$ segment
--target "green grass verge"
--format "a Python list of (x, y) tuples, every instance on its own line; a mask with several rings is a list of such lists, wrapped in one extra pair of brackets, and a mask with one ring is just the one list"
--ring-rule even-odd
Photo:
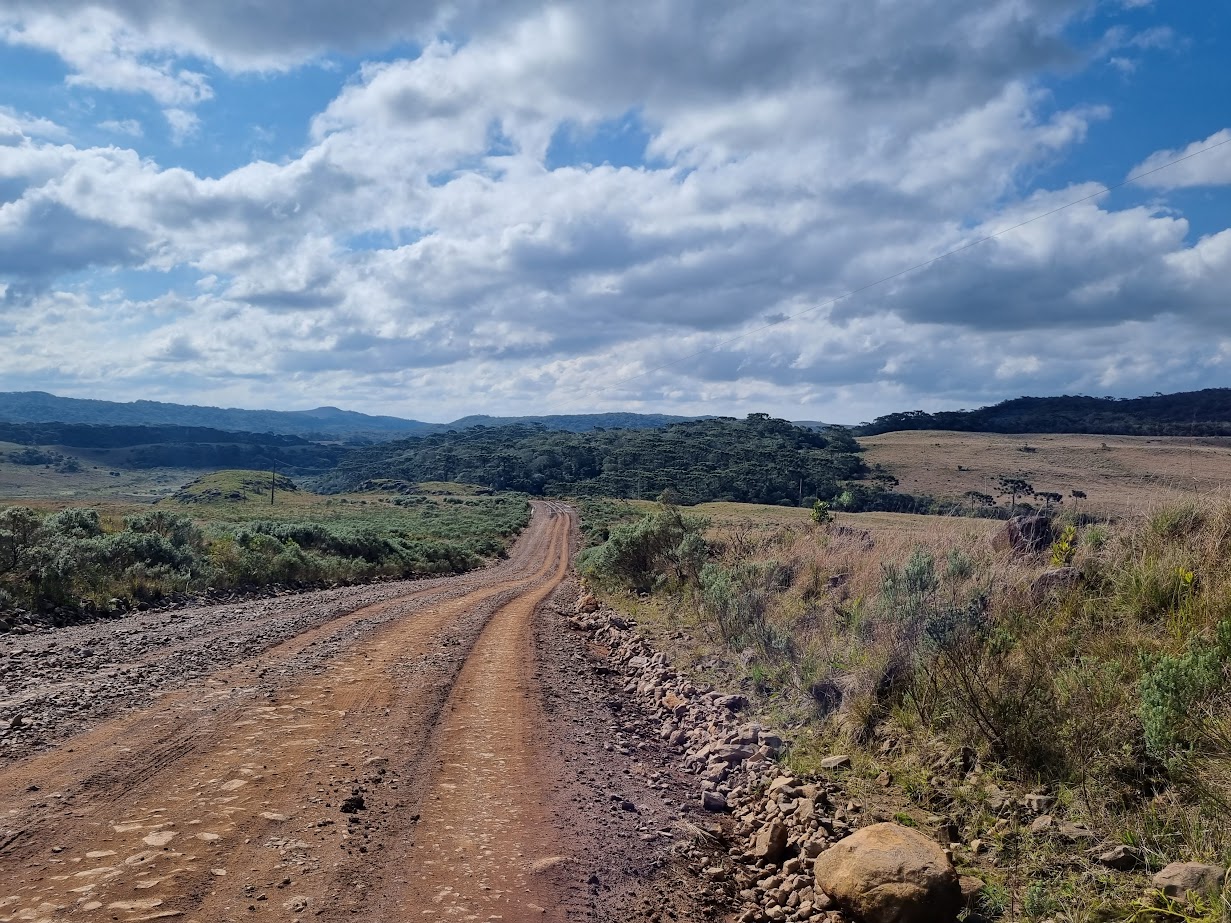
[(124, 516), (111, 509), (71, 507), (52, 512), (19, 505), (0, 509), (0, 608), (105, 610), (206, 589), (317, 586), (368, 581), (373, 579), (461, 573), (502, 555), (530, 518), (525, 496), (367, 494), (323, 496), (300, 489), (287, 478), (276, 478), (270, 503), (270, 472), (221, 471), (198, 478), (152, 508), (134, 508)]

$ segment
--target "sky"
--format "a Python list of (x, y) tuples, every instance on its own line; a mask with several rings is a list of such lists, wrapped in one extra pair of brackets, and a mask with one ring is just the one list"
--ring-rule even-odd
[(688, 414), (760, 413), (852, 424), (892, 411), (972, 408), (1023, 394), (1135, 395), (1231, 385), (1231, 3), (1134, 0), (623, 0), (450, 0), (6, 0), (0, 7), (0, 388), (125, 401), (140, 399), (299, 410), (324, 405), (443, 422), (471, 413), (534, 414), (623, 410)]

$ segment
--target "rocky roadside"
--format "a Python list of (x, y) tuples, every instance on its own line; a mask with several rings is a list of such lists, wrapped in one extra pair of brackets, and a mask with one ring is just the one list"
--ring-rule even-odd
[(721, 894), (726, 916), (740, 921), (769, 920), (844, 922), (845, 918), (828, 895), (817, 891), (811, 873), (816, 859), (830, 842), (854, 830), (858, 806), (845, 800), (838, 784), (799, 780), (782, 774), (777, 760), (785, 742), (779, 734), (741, 716), (749, 704), (744, 697), (697, 686), (673, 669), (662, 652), (654, 650), (628, 617), (600, 605), (593, 596), (582, 595), (568, 624), (584, 635), (584, 646), (594, 667), (618, 674), (623, 692), (657, 723), (656, 736), (674, 751), (679, 769), (695, 778), (691, 798), (698, 836), (675, 845), (674, 856), (703, 886)]
[[(654, 735), (673, 757), (671, 771), (692, 777), (691, 791), (681, 803), (681, 817), (692, 813), (693, 837), (675, 840), (659, 877), (672, 870), (706, 900), (701, 916), (671, 913), (660, 919), (721, 919), (746, 923), (783, 920), (792, 923), (906, 923), (952, 919), (982, 920), (984, 878), (958, 872), (958, 867), (992, 869), (1014, 862), (1013, 852), (1027, 839), (1070, 854), (1069, 861), (1087, 868), (1091, 882), (1100, 876), (1131, 876), (1146, 903), (1156, 891), (1181, 902), (1226, 891), (1229, 870), (1210, 864), (1173, 862), (1151, 876), (1142, 857), (1126, 846), (1102, 842), (1090, 829), (1060, 818), (1053, 796), (1040, 793), (1015, 795), (985, 777), (972, 752), (937, 761), (936, 773), (928, 782), (931, 832), (894, 822), (904, 816), (883, 804), (865, 804), (853, 797), (842, 776), (852, 768), (851, 756), (837, 753), (821, 761), (822, 777), (800, 778), (784, 770), (778, 760), (789, 741), (751, 718), (745, 697), (694, 684), (638, 631), (635, 621), (582, 591), (567, 619), (591, 665), (633, 702)], [(974, 837), (954, 789), (976, 797), (993, 818), (989, 835)], [(988, 916), (1016, 918), (1012, 905)]]
[(603, 923), (656, 923), (722, 919), (729, 911), (729, 897), (720, 885), (697, 881), (679, 861), (679, 852), (705, 833), (697, 826), (705, 821), (694, 794), (695, 779), (679, 767), (678, 753), (657, 735), (658, 721), (625, 695), (623, 674), (601, 657), (568, 625), (579, 591), (576, 579), (571, 577), (538, 613), (535, 623), (536, 679), (544, 717), (543, 756), (556, 782), (549, 798), (559, 841), (568, 851), (540, 873), (553, 880), (569, 920)]

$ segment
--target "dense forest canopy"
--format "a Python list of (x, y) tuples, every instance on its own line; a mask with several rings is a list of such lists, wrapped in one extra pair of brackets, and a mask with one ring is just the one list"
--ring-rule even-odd
[(1006, 433), (1068, 433), (1110, 435), (1231, 435), (1231, 387), (1124, 399), (1085, 396), (1021, 397), (980, 409), (927, 413), (918, 410), (884, 415), (856, 429), (858, 435), (871, 435), (904, 430), (939, 430)]
[(839, 492), (841, 482), (864, 477), (868, 473), (855, 440), (844, 430), (813, 431), (764, 414), (750, 414), (746, 419), (712, 418), (645, 430), (600, 430), (584, 433), (553, 431), (537, 425), (487, 427), (421, 437), (356, 450), (320, 481), (324, 490), (349, 491), (373, 479), (397, 479), (410, 482), (457, 481), (536, 494), (654, 498), (667, 489), (675, 492), (683, 503), (723, 500), (765, 503), (798, 502), (801, 496), (831, 497)]
[(492, 427), (519, 424), (543, 424), (547, 429), (583, 432), (601, 428), (640, 429), (657, 428), (680, 422), (687, 422), (702, 418), (697, 417), (627, 412), (593, 413), (507, 417), (499, 417), (483, 415), (472, 415), (460, 418), (449, 424), (436, 427), (441, 431), (466, 429), (478, 426)]

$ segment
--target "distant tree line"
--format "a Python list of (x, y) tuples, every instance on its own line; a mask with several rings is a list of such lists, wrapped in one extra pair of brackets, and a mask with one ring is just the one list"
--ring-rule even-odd
[(74, 463), (55, 450), (62, 448), (81, 450), (74, 453), (96, 463), (114, 467), (142, 469), (162, 467), (266, 469), (272, 467), (300, 472), (314, 472), (331, 468), (348, 452), (343, 446), (318, 444), (293, 435), (231, 432), (201, 427), (165, 425), (149, 426), (128, 425), (118, 426), (71, 423), (0, 423), (0, 442), (14, 443), (26, 448), (9, 454), (9, 460), (19, 464), (49, 464), (61, 471), (66, 464), (72, 471)]
[(887, 414), (855, 429), (858, 435), (873, 435), (902, 430), (940, 430), (1006, 433), (1074, 433), (1116, 435), (1189, 436), (1231, 435), (1231, 388), (1217, 388), (1198, 391), (1124, 399), (1084, 396), (1020, 397), (979, 409), (929, 413), (919, 410)]
[(849, 431), (837, 427), (819, 432), (762, 414), (751, 414), (746, 419), (712, 418), (680, 423), (657, 429), (600, 429), (582, 433), (551, 431), (540, 425), (478, 427), (460, 432), (436, 434), (355, 450), (317, 482), (321, 490), (348, 491), (371, 479), (394, 478), (410, 481), (457, 481), (538, 495), (602, 496), (653, 499), (669, 489), (685, 504), (717, 500), (792, 505), (840, 496), (871, 473)]

